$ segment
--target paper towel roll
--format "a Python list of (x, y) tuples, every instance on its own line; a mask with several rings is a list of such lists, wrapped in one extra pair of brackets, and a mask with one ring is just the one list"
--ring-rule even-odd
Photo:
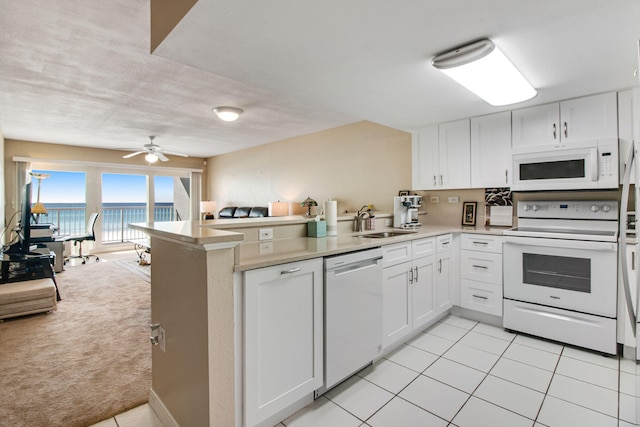
[(330, 199), (324, 202), (324, 213), (327, 224), (327, 236), (337, 236), (337, 201), (335, 201)]

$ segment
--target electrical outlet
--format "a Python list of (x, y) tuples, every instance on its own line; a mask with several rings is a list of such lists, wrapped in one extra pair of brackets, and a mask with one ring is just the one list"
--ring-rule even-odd
[(439, 203), (440, 201), (438, 196), (433, 196), (431, 197), (430, 198), (430, 202), (435, 203)]
[(160, 349), (164, 354), (165, 351), (165, 344), (166, 340), (165, 331), (164, 329), (161, 325), (158, 330), (158, 345)]
[(385, 220), (385, 226), (391, 226), (392, 224), (392, 220), (388, 218), (386, 219)]
[(448, 197), (448, 202), (451, 203), (459, 203), (459, 198), (458, 196), (454, 196), (452, 197)]
[(271, 228), (266, 228), (264, 229), (259, 229), (259, 240), (269, 240), (273, 239), (273, 229)]

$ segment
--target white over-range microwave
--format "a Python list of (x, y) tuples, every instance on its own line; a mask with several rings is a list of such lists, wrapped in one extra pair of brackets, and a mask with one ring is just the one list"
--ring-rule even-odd
[(512, 191), (538, 191), (561, 190), (590, 189), (607, 189), (618, 188), (619, 184), (618, 167), (618, 138), (610, 138), (576, 143), (571, 143), (537, 148), (531, 147), (514, 150), (512, 158), (513, 166), (513, 183), (511, 187)]

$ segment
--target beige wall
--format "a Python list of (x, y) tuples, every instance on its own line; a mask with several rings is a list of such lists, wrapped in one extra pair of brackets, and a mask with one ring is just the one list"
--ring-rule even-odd
[[(5, 205), (8, 211), (13, 212), (16, 201), (16, 170), (13, 157), (24, 157), (38, 159), (48, 159), (56, 161), (94, 162), (105, 163), (115, 165), (149, 167), (142, 155), (127, 159), (121, 158), (127, 151), (99, 149), (26, 141), (6, 139), (4, 143), (4, 172), (2, 176), (4, 176)], [(204, 159), (200, 158), (170, 157), (170, 161), (165, 164), (159, 161), (156, 167), (164, 167), (204, 169)], [(207, 181), (203, 176), (203, 181)]]
[(352, 212), (367, 203), (372, 203), (376, 211), (393, 212), (393, 198), (400, 190), (411, 188), (411, 134), (369, 122), (364, 121), (332, 129), (209, 158), (207, 162), (208, 192), (209, 199), (217, 201), (218, 210), (225, 206), (267, 206), (268, 202), (280, 200), (298, 203), (309, 196), (320, 203), (330, 198), (338, 201), (338, 212)]

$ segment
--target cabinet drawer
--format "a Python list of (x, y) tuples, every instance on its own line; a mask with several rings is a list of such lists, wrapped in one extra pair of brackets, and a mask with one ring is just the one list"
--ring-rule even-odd
[(412, 261), (412, 242), (412, 241), (382, 246), (383, 256), (383, 268), (384, 268), (402, 263)]
[(461, 307), (486, 313), (491, 315), (502, 316), (502, 306), (503, 298), (501, 285), (490, 284), (466, 279), (461, 279)]
[(451, 234), (447, 234), (445, 235), (437, 236), (436, 239), (437, 252), (441, 252), (452, 249), (453, 245), (453, 235)]
[(414, 259), (428, 256), (432, 255), (436, 253), (436, 238), (425, 238), (423, 239), (414, 240), (411, 242), (412, 246), (412, 255)]
[(461, 250), (461, 278), (474, 280), (501, 285), (502, 285), (502, 254)]
[(461, 249), (497, 253), (502, 253), (502, 244), (503, 240), (501, 236), (478, 234), (463, 234), (461, 236)]

